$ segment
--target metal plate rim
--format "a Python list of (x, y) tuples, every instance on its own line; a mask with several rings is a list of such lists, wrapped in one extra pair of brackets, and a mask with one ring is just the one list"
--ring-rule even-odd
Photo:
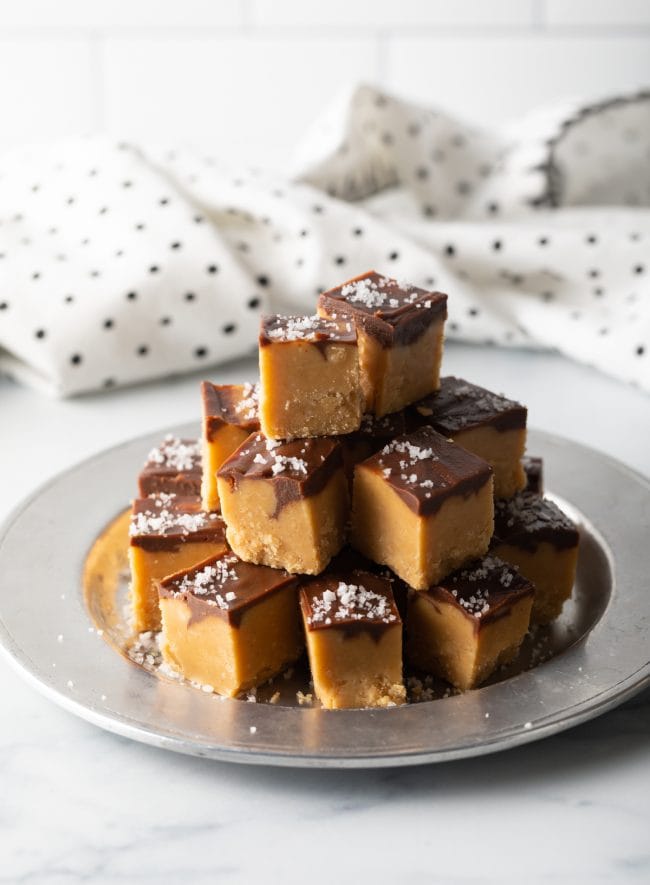
[[(0, 649), (18, 672), (43, 694), (70, 712), (100, 727), (125, 737), (182, 753), (233, 762), (297, 767), (352, 768), (411, 765), (480, 755), (506, 749), (546, 737), (595, 717), (630, 698), (650, 683), (650, 663), (646, 662), (588, 698), (549, 716), (536, 719), (532, 727), (502, 734), (497, 733), (477, 743), (460, 744), (452, 748), (421, 747), (408, 751), (376, 753), (349, 753), (343, 757), (322, 752), (297, 752), (276, 747), (271, 753), (252, 744), (213, 745), (185, 736), (153, 730), (118, 711), (103, 712), (92, 699), (75, 697), (73, 693), (39, 678), (38, 669), (6, 624), (0, 610)], [(0, 528), (0, 575), (5, 540), (16, 522), (54, 486), (68, 481), (83, 469), (133, 446), (156, 437), (156, 433), (148, 433), (90, 456), (47, 481), (16, 506)], [(586, 453), (619, 474), (625, 474), (632, 483), (645, 490), (646, 504), (650, 504), (650, 480), (613, 458), (588, 447), (542, 431), (532, 430), (533, 438), (567, 449), (574, 454)], [(197, 426), (184, 424), (167, 432), (190, 434)], [(369, 711), (335, 711), (324, 715), (344, 717), (349, 712), (373, 717)], [(423, 710), (430, 705), (422, 704), (410, 708)], [(393, 716), (397, 711), (381, 711)]]

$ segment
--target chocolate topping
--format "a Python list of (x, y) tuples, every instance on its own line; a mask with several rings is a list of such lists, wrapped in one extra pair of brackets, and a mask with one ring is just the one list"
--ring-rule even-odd
[(191, 616), (188, 625), (207, 616), (216, 615), (227, 619), (232, 626), (239, 627), (244, 612), (250, 607), (282, 589), (290, 588), (295, 592), (296, 578), (284, 571), (242, 561), (231, 551), (207, 559), (190, 569), (165, 578), (158, 584), (160, 598), (171, 597), (184, 599), (190, 608)]
[(416, 423), (430, 425), (439, 432), (449, 436), (481, 426), (489, 426), (500, 432), (526, 428), (527, 409), (518, 403), (473, 384), (452, 376), (441, 378), (441, 388), (413, 405), (412, 410)]
[(396, 437), (404, 434), (406, 429), (405, 412), (400, 411), (378, 418), (371, 414), (363, 415), (360, 429), (338, 437), (343, 449), (343, 455), (346, 473), (352, 478), (355, 465), (369, 457)]
[(139, 496), (144, 497), (151, 494), (172, 493), (182, 496), (200, 495), (201, 481), (201, 456), (200, 445), (197, 440), (183, 440), (167, 435), (161, 444), (150, 451), (143, 469), (138, 478)]
[(368, 440), (376, 450), (397, 437), (403, 435), (406, 429), (405, 411), (399, 411), (379, 417), (369, 414), (363, 415), (360, 429), (346, 436), (346, 438), (356, 438)]
[(204, 432), (207, 440), (211, 441), (219, 430), (228, 425), (234, 425), (251, 432), (259, 429), (259, 388), (257, 384), (230, 385), (216, 385), (206, 381), (201, 386), (204, 422)]
[(345, 546), (330, 562), (325, 573), (329, 576), (335, 576), (344, 581), (348, 580), (350, 575), (354, 571), (368, 572), (389, 581), (392, 589), (394, 600), (401, 618), (405, 621), (406, 615), (407, 599), (409, 588), (408, 584), (396, 575), (388, 566), (374, 562), (368, 559), (362, 554), (349, 546)]
[[(439, 584), (423, 592), (423, 597), (434, 604), (438, 600), (456, 605), (465, 614), (475, 620), (476, 626), (506, 616), (513, 604), (525, 597), (534, 595), (534, 586), (515, 569), (495, 556), (490, 555), (475, 561), (468, 566), (452, 573)], [(416, 597), (423, 591), (418, 591)]]
[(337, 470), (342, 469), (343, 462), (341, 447), (337, 441), (327, 437), (300, 439), (284, 442), (268, 439), (260, 433), (251, 435), (221, 467), (216, 475), (229, 481), (234, 489), (242, 479), (264, 480), (273, 484), (277, 507), (272, 517), (277, 517), (283, 507), (290, 503), (318, 494)]
[(492, 469), (486, 462), (445, 438), (430, 427), (424, 427), (391, 442), (378, 453), (361, 464), (358, 469), (370, 469), (381, 475), (411, 510), (420, 515), (430, 515), (437, 512), (447, 498), (458, 495), (466, 497), (476, 492), (490, 480)]
[(342, 629), (347, 638), (363, 632), (368, 632), (378, 641), (385, 631), (392, 626), (401, 625), (401, 619), (394, 601), (390, 579), (355, 568), (344, 577), (338, 574), (327, 572), (317, 577), (302, 582), (300, 586), (300, 603), (309, 631), (324, 629)]
[(575, 547), (579, 541), (579, 532), (572, 522), (555, 503), (534, 493), (521, 492), (510, 498), (495, 501), (495, 530), (491, 545), (495, 547), (502, 543), (518, 547), (533, 552), (541, 542), (547, 542), (559, 550)]
[(212, 542), (225, 543), (225, 524), (217, 514), (201, 511), (201, 501), (197, 496), (181, 497), (174, 494), (160, 493), (150, 497), (133, 501), (129, 533), (131, 546), (138, 547), (148, 551), (176, 551), (185, 543)]
[(522, 457), (522, 464), (526, 477), (527, 484), (523, 491), (541, 495), (543, 494), (543, 460), (541, 457), (529, 456)]
[(356, 329), (352, 321), (337, 321), (316, 315), (310, 316), (291, 316), (271, 315), (262, 317), (259, 343), (262, 348), (271, 344), (284, 344), (300, 341), (318, 346), (321, 351), (329, 344), (346, 344), (355, 345), (357, 338)]
[(431, 292), (412, 286), (404, 284), (371, 271), (319, 295), (319, 310), (332, 318), (351, 318), (364, 332), (378, 341), (382, 347), (387, 348), (396, 345), (408, 345), (417, 340), (432, 323), (446, 317), (447, 295), (439, 292)]

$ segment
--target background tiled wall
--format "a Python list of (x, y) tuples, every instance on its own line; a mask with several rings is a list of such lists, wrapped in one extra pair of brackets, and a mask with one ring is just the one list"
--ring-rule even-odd
[(377, 83), (396, 93), (455, 111), (458, 115), (484, 123), (507, 120), (543, 102), (574, 95), (590, 97), (650, 85), (650, 0), (301, 0), (22, 0), (0, 3), (0, 147), (81, 132), (107, 130), (128, 138), (197, 144), (228, 159), (280, 165), (325, 103), (341, 88), (361, 80)]

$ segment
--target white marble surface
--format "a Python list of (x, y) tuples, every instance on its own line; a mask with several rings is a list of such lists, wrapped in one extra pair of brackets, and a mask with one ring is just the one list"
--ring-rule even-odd
[[(347, 882), (641, 883), (650, 881), (650, 691), (597, 720), (551, 739), (491, 757), (412, 769), (324, 772), (237, 766), (174, 755), (107, 734), (57, 708), (29, 687), (0, 659), (0, 883), (154, 882), (158, 883)], [(140, 388), (65, 402), (50, 401), (7, 382), (0, 382), (0, 518), (42, 481), (87, 455), (139, 433), (198, 417), (197, 376)], [(553, 355), (511, 353), (449, 345), (444, 371), (460, 374), (517, 397), (529, 404), (530, 424), (597, 447), (650, 475), (650, 398)], [(251, 364), (241, 363), (213, 373), (215, 380), (251, 377)]]

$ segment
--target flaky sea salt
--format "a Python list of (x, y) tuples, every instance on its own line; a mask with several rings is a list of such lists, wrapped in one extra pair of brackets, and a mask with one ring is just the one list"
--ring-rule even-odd
[(163, 506), (158, 510), (147, 510), (132, 514), (129, 529), (130, 536), (154, 534), (159, 535), (177, 531), (184, 535), (188, 535), (203, 530), (218, 519), (217, 513), (198, 512), (190, 513), (172, 509)]
[(194, 469), (199, 463), (201, 456), (201, 449), (199, 441), (182, 441), (169, 433), (160, 446), (152, 449), (147, 458), (147, 463), (178, 471), (185, 471)]
[[(341, 331), (338, 323), (316, 315), (311, 316), (295, 316), (283, 317), (280, 324), (275, 328), (267, 328), (264, 333), (271, 341), (283, 341), (312, 340), (321, 335), (330, 335), (334, 336)], [(345, 331), (352, 332), (352, 326), (348, 322), (345, 326)]]
[(307, 462), (303, 459), (281, 455), (275, 455), (271, 467), (272, 474), (275, 476), (289, 469), (297, 473), (307, 474)]
[(390, 603), (386, 597), (366, 588), (360, 584), (351, 584), (340, 581), (335, 590), (327, 589), (319, 596), (314, 596), (311, 601), (312, 612), (308, 623), (330, 623), (334, 620), (360, 620), (381, 621), (385, 623), (391, 623), (397, 620), (397, 616), (392, 612)]

